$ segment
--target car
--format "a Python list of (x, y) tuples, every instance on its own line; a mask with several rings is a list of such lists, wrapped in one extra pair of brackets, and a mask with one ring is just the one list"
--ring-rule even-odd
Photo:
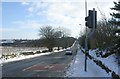
[(72, 51), (70, 50), (66, 50), (65, 53), (65, 55), (72, 55)]

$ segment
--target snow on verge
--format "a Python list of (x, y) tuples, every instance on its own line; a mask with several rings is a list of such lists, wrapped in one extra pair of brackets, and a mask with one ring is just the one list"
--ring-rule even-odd
[(44, 55), (48, 55), (53, 53), (62, 51), (64, 50), (58, 50), (60, 51), (49, 52), (37, 54), (31, 55), (26, 55), (28, 56), (23, 55), (19, 55), (16, 57), (12, 58), (5, 60), (7, 59), (0, 59), (0, 64), (3, 65), (1, 64), (11, 62), (18, 61), (22, 60), (36, 57)]
[(87, 62), (87, 72), (84, 71), (84, 63), (85, 57), (81, 50), (78, 50), (77, 54), (75, 58), (72, 62), (70, 68), (69, 66), (67, 73), (66, 71), (65, 77), (110, 77), (110, 74), (107, 73), (93, 62), (92, 60), (88, 59)]
[(97, 57), (96, 54), (96, 50), (89, 50), (89, 54), (95, 58), (101, 61), (103, 61), (101, 62), (111, 70), (115, 72), (117, 75), (118, 73), (118, 64), (116, 60), (116, 56), (114, 54), (109, 56), (110, 57), (105, 58)]
[(31, 55), (24, 56), (26, 55), (21, 55), (16, 57), (5, 60), (6, 59), (1, 59), (1, 62), (0, 63), (5, 63), (17, 61), (26, 59), (33, 58), (38, 56), (47, 55), (51, 54), (51, 52), (46, 52), (48, 53), (44, 53)]

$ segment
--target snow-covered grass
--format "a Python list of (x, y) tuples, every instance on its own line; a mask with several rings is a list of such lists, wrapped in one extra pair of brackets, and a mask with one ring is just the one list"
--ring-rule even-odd
[(87, 62), (87, 72), (84, 71), (84, 63), (85, 57), (81, 50), (78, 50), (77, 54), (71, 64), (70, 67), (69, 66), (67, 73), (66, 71), (65, 77), (110, 77), (110, 74), (107, 73), (93, 62), (92, 60), (88, 59)]
[(1, 49), (2, 53), (7, 54), (16, 53), (16, 54), (24, 52), (33, 51), (31, 52), (40, 51), (49, 50), (45, 47), (18, 47), (4, 46), (0, 46), (0, 51)]
[[(63, 49), (59, 50), (55, 50), (51, 52), (40, 53), (38, 54), (28, 55), (16, 54), (16, 56), (14, 57), (10, 57), (10, 55), (9, 53), (8, 58), (1, 58), (0, 60), (0, 64), (5, 63), (11, 62), (18, 61), (26, 59), (28, 59), (40, 56), (44, 55), (48, 55), (53, 53), (63, 51)], [(11, 55), (12, 55), (12, 54), (11, 53)]]
[(19, 55), (13, 58), (11, 58), (7, 59), (7, 60), (3, 58), (3, 60), (2, 58), (0, 63), (6, 63), (10, 62), (19, 61), (25, 59), (33, 58), (38, 56), (47, 55), (51, 54), (53, 52), (46, 52), (48, 53), (43, 53), (31, 55)]
[[(117, 74), (118, 74), (118, 63), (116, 59), (116, 55), (113, 54), (109, 56), (106, 58), (102, 58), (101, 56), (97, 57), (96, 53), (98, 52), (98, 49), (94, 50), (89, 50), (89, 54), (95, 58), (101, 61), (102, 61), (103, 64), (113, 71)], [(102, 52), (105, 53), (105, 51)]]

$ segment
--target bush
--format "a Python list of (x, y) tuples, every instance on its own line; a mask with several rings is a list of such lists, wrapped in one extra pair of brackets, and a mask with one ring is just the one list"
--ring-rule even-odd
[(10, 58), (13, 58), (17, 56), (17, 54), (12, 54), (11, 53)]
[(20, 54), (27, 55), (34, 55), (34, 53), (32, 52), (23, 52)]
[(120, 79), (120, 77), (114, 72), (112, 72), (112, 78), (115, 79)]
[(17, 56), (17, 54), (13, 54), (15, 53), (11, 54), (5, 54), (7, 55), (3, 54), (2, 54), (1, 58), (10, 59), (8, 58), (13, 58)]
[(41, 53), (41, 51), (37, 51), (34, 53)]
[(105, 53), (105, 54), (101, 56), (104, 58), (106, 58), (111, 55), (115, 53)]
[(49, 52), (49, 50), (43, 50), (42, 53)]

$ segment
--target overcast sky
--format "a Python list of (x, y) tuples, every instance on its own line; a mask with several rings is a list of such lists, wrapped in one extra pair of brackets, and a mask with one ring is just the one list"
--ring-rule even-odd
[[(57, 28), (58, 27), (62, 27), (66, 28), (70, 30), (71, 36), (76, 37), (78, 37), (81, 30), (83, 32), (85, 28), (84, 17), (85, 19), (85, 0), (33, 0), (2, 0), (2, 25), (0, 29), (0, 30), (2, 33), (2, 38), (5, 39), (34, 39), (39, 38), (38, 33), (39, 28), (44, 26), (46, 25), (50, 25)], [(101, 17), (101, 15), (100, 11), (103, 13), (101, 14), (105, 14), (105, 16), (110, 18), (109, 12), (113, 12), (109, 9), (114, 6), (113, 1), (118, 1), (116, 0), (87, 0), (88, 3), (87, 8), (89, 10), (93, 10), (91, 9), (95, 8), (97, 12), (97, 17), (99, 21)], [(98, 9), (99, 7), (99, 11)], [(79, 25), (80, 24), (82, 25)]]

